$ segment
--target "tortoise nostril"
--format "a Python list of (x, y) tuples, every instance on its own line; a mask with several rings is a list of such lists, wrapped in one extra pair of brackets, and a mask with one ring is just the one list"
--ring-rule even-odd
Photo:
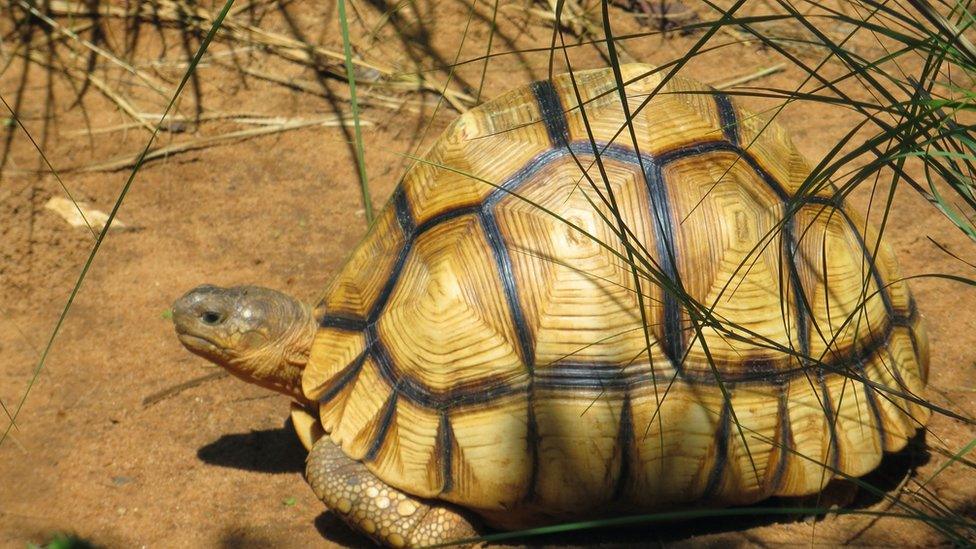
[(206, 311), (201, 314), (201, 319), (203, 323), (210, 325), (215, 325), (221, 322), (222, 318), (218, 312), (212, 311)]

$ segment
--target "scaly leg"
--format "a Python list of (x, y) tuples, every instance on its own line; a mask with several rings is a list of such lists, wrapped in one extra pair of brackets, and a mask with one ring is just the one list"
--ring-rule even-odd
[(385, 483), (368, 470), (363, 464), (348, 457), (327, 435), (317, 441), (308, 456), (306, 476), (316, 495), (334, 512), (353, 528), (382, 544), (394, 547), (420, 547), (478, 536), (481, 527), (462, 511), (448, 503), (421, 499), (407, 494)]

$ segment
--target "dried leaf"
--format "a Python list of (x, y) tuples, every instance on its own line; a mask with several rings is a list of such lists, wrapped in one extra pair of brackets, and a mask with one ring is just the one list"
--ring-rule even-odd
[[(65, 197), (54, 196), (45, 204), (46, 208), (56, 213), (74, 227), (90, 227), (95, 231), (100, 231), (105, 225), (108, 220), (108, 214), (92, 208), (86, 202), (73, 202)], [(116, 218), (112, 224), (112, 229), (119, 229), (126, 228), (125, 224)]]

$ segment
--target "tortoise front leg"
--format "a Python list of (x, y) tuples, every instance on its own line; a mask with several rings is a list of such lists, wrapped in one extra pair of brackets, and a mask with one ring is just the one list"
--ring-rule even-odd
[(373, 474), (361, 463), (350, 458), (327, 436), (323, 436), (313, 447), (308, 458), (306, 476), (314, 492), (328, 508), (339, 515), (347, 524), (382, 544), (394, 547), (422, 547), (477, 536), (481, 527), (450, 504), (417, 498), (388, 485)]

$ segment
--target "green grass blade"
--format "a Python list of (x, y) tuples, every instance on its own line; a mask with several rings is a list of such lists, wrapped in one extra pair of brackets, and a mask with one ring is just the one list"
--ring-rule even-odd
[(75, 300), (100, 248), (114, 221), (125, 197), (128, 193), (155, 140), (166, 117), (172, 109), (220, 27), (235, 0), (227, 0), (215, 19), (208, 33), (201, 43), (162, 115), (122, 189), (109, 214), (105, 224), (100, 232), (74, 285), (43, 350), (26, 389), (14, 411), (12, 420), (0, 436), (0, 445), (6, 440), (42, 370), (49, 354), (71, 307)]
[(920, 485), (919, 490), (925, 487), (930, 482), (939, 475), (947, 468), (954, 463), (961, 462), (962, 458), (976, 447), (976, 438), (974, 438), (959, 451), (951, 457), (945, 462), (924, 481)]
[(343, 47), (348, 84), (350, 89), (350, 98), (354, 127), (355, 146), (362, 199), (367, 225), (371, 225), (373, 220), (372, 200), (369, 188), (365, 162), (356, 85), (355, 72), (352, 56), (349, 28), (346, 12), (345, 0), (338, 0), (338, 11), (343, 42)]
[(98, 234), (90, 223), (82, 208), (78, 204), (73, 195), (63, 181), (58, 172), (51, 163), (44, 152), (42, 148), (24, 125), (13, 109), (2, 95), (0, 95), (0, 101), (10, 113), (11, 117), (18, 125), (27, 137), (36, 150), (51, 173), (55, 178), (64, 193), (74, 205), (79, 214), (92, 235), (93, 239), (98, 239)]

